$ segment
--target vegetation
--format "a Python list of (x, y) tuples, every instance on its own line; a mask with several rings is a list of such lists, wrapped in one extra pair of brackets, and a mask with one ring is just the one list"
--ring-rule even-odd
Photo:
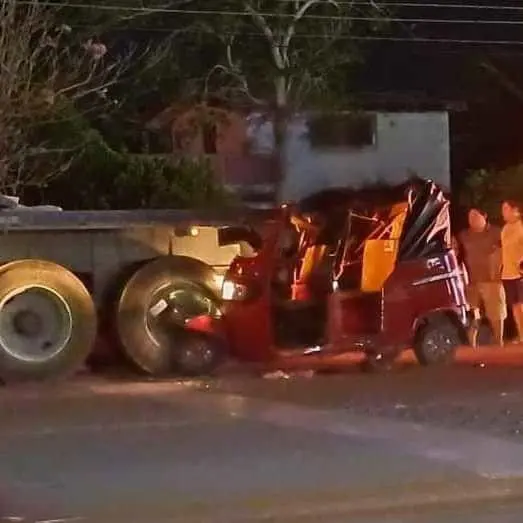
[(91, 138), (82, 155), (75, 163), (69, 172), (51, 181), (41, 192), (41, 201), (58, 201), (67, 209), (112, 209), (212, 207), (231, 204), (235, 201), (215, 179), (207, 162), (189, 159), (176, 159), (170, 156), (161, 156), (137, 155), (116, 151), (108, 146), (98, 132), (92, 130)]
[(106, 45), (93, 39), (78, 40), (72, 28), (61, 20), (52, 9), (46, 7), (36, 0), (28, 2), (13, 0), (4, 0), (0, 5), (0, 189), (14, 193), (27, 186), (44, 184), (54, 173), (66, 172), (73, 159), (81, 150), (84, 141), (73, 143), (66, 139), (57, 139), (58, 135), (48, 135), (51, 128), (60, 131), (61, 126), (69, 126), (71, 118), (77, 122), (77, 113), (84, 111), (92, 112), (108, 103), (107, 92), (119, 79), (132, 58), (131, 54), (109, 56)]
[(523, 163), (509, 168), (501, 170), (491, 170), (483, 169), (472, 172), (468, 175), (459, 191), (457, 200), (459, 205), (465, 207), (478, 207), (487, 212), (493, 221), (500, 221), (500, 206), (502, 201), (507, 199), (516, 201), (523, 205)]
[[(276, 2), (272, 0), (215, 0), (208, 15), (209, 3), (202, 0), (179, 0), (172, 2), (151, 0), (145, 9), (141, 0), (90, 1), (78, 4), (14, 0), (4, 0), (0, 9), (0, 69), (0, 190), (36, 201), (44, 200), (71, 208), (114, 208), (204, 205), (214, 204), (225, 195), (214, 183), (208, 164), (141, 157), (145, 121), (175, 101), (200, 102), (211, 98), (236, 103), (247, 103), (275, 117), (277, 138), (283, 139), (286, 113), (308, 103), (328, 105), (340, 97), (346, 99), (345, 88), (346, 73), (358, 61), (358, 51), (346, 35), (378, 30), (371, 15), (380, 11), (375, 3), (355, 8), (347, 2), (337, 3), (332, 0), (298, 0), (294, 2)], [(356, 26), (351, 19), (355, 14), (370, 21)]]
[[(158, 162), (138, 161), (125, 155), (123, 145), (120, 152), (112, 151), (98, 131), (116, 113), (129, 108), (117, 97), (122, 86), (133, 87), (130, 79), (139, 73), (147, 77), (147, 73), (161, 62), (167, 48), (160, 43), (125, 43), (107, 33), (107, 46), (100, 36), (100, 30), (84, 24), (79, 26), (74, 21), (87, 20), (77, 12), (75, 16), (58, 8), (60, 4), (32, 1), (4, 0), (0, 6), (0, 152), (0, 191), (18, 195), (45, 195), (66, 207), (114, 205), (118, 207), (138, 204), (133, 192), (158, 185), (158, 196), (143, 196), (144, 204), (180, 205), (187, 200), (188, 182), (184, 181), (177, 192), (173, 193), (172, 184), (183, 178), (181, 171), (194, 174), (195, 166), (159, 167)], [(166, 178), (163, 185), (153, 180), (162, 176)], [(199, 168), (199, 184), (206, 170)], [(103, 143), (107, 150), (105, 155), (99, 155)], [(59, 190), (65, 183), (69, 186), (68, 192)], [(105, 22), (113, 21), (111, 16), (104, 16)], [(137, 179), (131, 182), (129, 178), (133, 172)], [(94, 153), (93, 144), (98, 144), (98, 152)], [(202, 198), (197, 190), (196, 203)], [(105, 11), (93, 10), (98, 16)], [(114, 129), (116, 120), (108, 127)], [(98, 172), (89, 171), (89, 165)]]
[[(381, 8), (374, 2), (369, 2), (367, 6), (329, 0), (296, 0), (292, 2), (276, 2), (272, 0), (223, 0), (214, 4), (213, 8), (236, 14), (200, 21), (199, 27), (219, 44), (217, 48), (221, 50), (216, 63), (205, 76), (204, 93), (213, 93), (230, 99), (243, 101), (272, 119), (276, 155), (281, 158), (285, 146), (288, 116), (305, 105), (309, 107), (331, 108), (341, 101), (346, 103), (349, 98), (347, 91), (348, 73), (361, 58), (351, 36), (372, 35), (383, 26)], [(285, 162), (282, 157), (280, 170), (285, 178)]]
[[(15, 194), (34, 203), (57, 203), (65, 207), (124, 208), (140, 206), (181, 206), (214, 204), (224, 196), (213, 180), (208, 164), (142, 157), (145, 122), (174, 102), (197, 103), (214, 100), (247, 105), (274, 119), (276, 146), (283, 149), (288, 114), (305, 106), (329, 108), (352, 102), (348, 91), (355, 66), (362, 62), (361, 48), (353, 38), (384, 35), (390, 13), (386, 3), (325, 0), (213, 0), (212, 7), (208, 0), (149, 0), (145, 8), (142, 0), (87, 0), (80, 4), (31, 0), (3, 0), (0, 11), (0, 191)], [(496, 216), (500, 199), (510, 196), (523, 201), (523, 183), (519, 183), (523, 168), (519, 166), (499, 172), (475, 170), (457, 191), (459, 205), (480, 205)], [(499, 71), (484, 63), (482, 68), (499, 77)]]

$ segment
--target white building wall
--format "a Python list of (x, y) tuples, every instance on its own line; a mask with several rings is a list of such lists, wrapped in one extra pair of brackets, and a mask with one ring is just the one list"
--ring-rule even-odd
[[(401, 183), (414, 174), (434, 181), (446, 189), (450, 188), (449, 118), (447, 112), (428, 112), (424, 113), (377, 113), (374, 143), (368, 146), (354, 147), (313, 148), (308, 137), (308, 120), (305, 114), (296, 115), (288, 126), (286, 161), (286, 178), (283, 191), (284, 200), (297, 200), (322, 189), (348, 186), (357, 187), (378, 182), (384, 182), (392, 185)], [(253, 114), (249, 119), (249, 132), (253, 153), (267, 154), (272, 152), (274, 147), (272, 124)]]

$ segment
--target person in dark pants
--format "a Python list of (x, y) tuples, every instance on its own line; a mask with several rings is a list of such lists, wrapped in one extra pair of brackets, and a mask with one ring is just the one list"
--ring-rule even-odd
[(506, 308), (505, 295), (501, 279), (501, 229), (488, 223), (487, 215), (478, 209), (473, 208), (468, 211), (468, 221), (469, 227), (458, 236), (458, 248), (467, 268), (470, 281), (465, 292), (473, 315), (472, 323), (469, 335), (471, 346), (476, 347), (481, 317), (482, 307), (491, 326), (495, 345), (503, 346), (503, 340), (504, 322), (506, 318)]
[(505, 224), (502, 230), (501, 238), (502, 250), (502, 278), (506, 296), (507, 302), (511, 308), (518, 335), (517, 343), (523, 342), (523, 276), (521, 270), (521, 264), (523, 260), (523, 223), (521, 217), (521, 211), (519, 205), (515, 202), (506, 200), (502, 204), (501, 210)]

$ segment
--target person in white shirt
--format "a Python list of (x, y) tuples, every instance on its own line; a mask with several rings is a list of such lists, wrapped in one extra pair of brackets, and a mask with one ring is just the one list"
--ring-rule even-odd
[(518, 335), (518, 342), (523, 342), (523, 276), (522, 272), (523, 252), (523, 224), (519, 205), (513, 201), (506, 200), (502, 204), (501, 208), (503, 219), (505, 223), (501, 233), (502, 261), (502, 273), (501, 275), (505, 292), (507, 303), (511, 308), (516, 326)]

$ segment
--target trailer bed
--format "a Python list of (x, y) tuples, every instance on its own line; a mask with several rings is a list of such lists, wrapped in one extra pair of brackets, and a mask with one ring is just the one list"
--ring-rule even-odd
[(222, 209), (212, 210), (152, 210), (148, 209), (126, 210), (108, 210), (70, 211), (38, 210), (29, 207), (0, 211), (0, 231), (7, 232), (11, 230), (101, 230), (173, 225), (180, 226), (200, 225), (210, 227), (219, 227), (227, 224), (263, 220), (273, 215), (271, 210)]

